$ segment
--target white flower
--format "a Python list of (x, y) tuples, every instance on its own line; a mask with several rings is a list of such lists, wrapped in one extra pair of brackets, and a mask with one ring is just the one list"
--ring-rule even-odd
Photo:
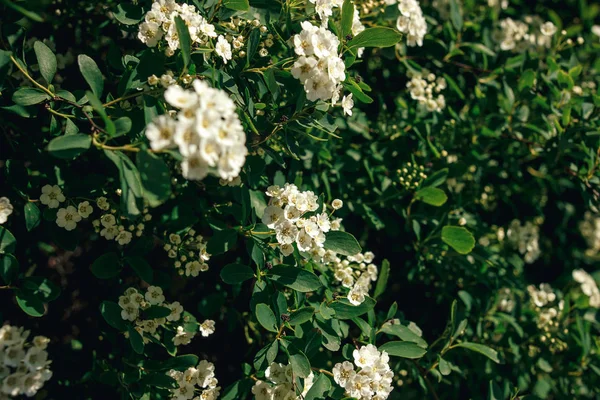
[(182, 345), (186, 345), (190, 343), (194, 336), (191, 332), (186, 332), (183, 326), (178, 326), (177, 329), (176, 334), (173, 338), (174, 345), (177, 346)]
[(352, 379), (356, 373), (354, 369), (354, 365), (348, 361), (344, 361), (343, 363), (337, 363), (332, 370), (335, 382), (340, 386), (345, 387), (347, 382)]
[(407, 38), (407, 46), (422, 46), (424, 37), (427, 31), (427, 25), (420, 6), (417, 0), (398, 0), (398, 8), (400, 11), (400, 15), (397, 20), (396, 26), (399, 31), (406, 34)]
[(263, 213), (262, 222), (270, 228), (274, 228), (278, 224), (284, 219), (284, 210), (279, 207), (275, 206), (268, 206)]
[(552, 22), (548, 21), (541, 25), (540, 29), (541, 33), (545, 36), (552, 36), (556, 33), (557, 29), (555, 25)]
[(92, 214), (93, 210), (93, 208), (88, 201), (84, 201), (80, 203), (79, 202), (78, 208), (77, 210), (79, 215), (83, 218), (87, 218)]
[(591, 29), (591, 32), (595, 35), (599, 37), (600, 37), (600, 25), (593, 25)]
[(352, 115), (352, 109), (354, 106), (354, 102), (352, 98), (352, 94), (343, 97), (342, 102), (342, 106), (344, 113), (350, 116)]
[(131, 242), (133, 235), (130, 231), (123, 230), (119, 232), (115, 238), (116, 241), (121, 245), (125, 245)]
[(106, 211), (107, 210), (111, 207), (110, 206), (106, 197), (98, 197), (96, 201), (96, 205), (102, 210)]
[(596, 308), (600, 308), (600, 291), (593, 277), (583, 270), (579, 268), (578, 270), (574, 270), (572, 274), (575, 281), (581, 284), (581, 289), (584, 294), (589, 297), (589, 302), (590, 306)]
[(106, 239), (107, 240), (113, 240), (119, 233), (119, 231), (116, 225), (112, 225), (110, 226), (106, 226), (100, 231), (100, 235)]
[(144, 22), (139, 25), (138, 39), (150, 47), (155, 47), (163, 36), (163, 32), (160, 25), (155, 22)]
[(145, 295), (145, 298), (150, 304), (154, 305), (158, 305), (162, 304), (165, 300), (165, 296), (163, 295), (163, 291), (160, 287), (154, 286), (149, 286)]
[(365, 299), (365, 294), (363, 289), (359, 286), (354, 286), (349, 292), (347, 297), (349, 302), (355, 306), (359, 305), (363, 303)]
[(167, 306), (171, 311), (170, 315), (166, 316), (167, 321), (178, 321), (181, 317), (182, 311), (183, 313), (183, 308), (178, 301), (172, 303)]
[(231, 46), (227, 40), (221, 35), (219, 35), (215, 47), (215, 52), (222, 58), (224, 63), (227, 64), (227, 61), (232, 59), (232, 51)]
[(58, 208), (60, 202), (64, 202), (66, 199), (61, 190), (57, 185), (52, 186), (50, 185), (46, 185), (42, 187), (42, 195), (40, 196), (40, 200), (42, 204), (46, 205), (50, 208)]
[(0, 224), (2, 224), (6, 222), (8, 217), (13, 211), (13, 207), (10, 201), (7, 197), (0, 197)]
[(202, 324), (201, 324), (199, 329), (203, 337), (207, 337), (215, 332), (215, 321), (206, 319)]
[(172, 106), (181, 109), (186, 110), (191, 109), (197, 106), (198, 100), (198, 96), (194, 91), (185, 90), (178, 85), (170, 85), (167, 89), (164, 94), (165, 100)]
[(48, 353), (44, 350), (36, 347), (32, 347), (28, 349), (28, 350), (23, 359), (23, 362), (28, 369), (32, 372), (39, 370), (46, 366), (48, 359)]
[(62, 208), (58, 210), (57, 215), (56, 224), (60, 227), (64, 228), (68, 231), (74, 230), (76, 228), (77, 222), (81, 221), (81, 217), (78, 213), (76, 208), (73, 206), (69, 206), (66, 208)]
[(272, 391), (271, 386), (267, 383), (263, 381), (259, 380), (257, 380), (255, 384), (252, 388), (252, 394), (254, 394), (255, 398), (255, 400), (272, 400)]
[(151, 148), (156, 151), (174, 147), (175, 144), (173, 139), (175, 134), (176, 125), (175, 121), (166, 115), (161, 115), (154, 120), (154, 121), (147, 125), (145, 132), (148, 139), (149, 139)]
[(294, 252), (294, 248), (293, 245), (289, 244), (284, 244), (280, 245), (280, 250), (282, 254), (286, 257), (290, 255)]

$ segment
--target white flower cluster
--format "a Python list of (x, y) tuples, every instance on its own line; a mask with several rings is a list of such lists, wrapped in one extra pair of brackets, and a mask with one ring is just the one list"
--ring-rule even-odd
[(427, 25), (420, 6), (418, 0), (398, 0), (398, 8), (401, 14), (398, 18), (396, 24), (398, 30), (407, 35), (407, 45), (412, 47), (415, 46), (423, 46), (423, 39), (427, 32)]
[(564, 301), (562, 300), (555, 303), (558, 299), (556, 294), (550, 285), (546, 283), (541, 283), (537, 289), (534, 285), (529, 285), (527, 288), (532, 303), (538, 312), (537, 322), (538, 328), (545, 328), (558, 327), (558, 323), (557, 319), (564, 307)]
[(330, 219), (334, 212), (343, 206), (343, 202), (337, 198), (330, 203), (333, 210), (329, 215), (324, 209), (319, 212), (318, 196), (311, 191), (300, 191), (296, 185), (286, 183), (283, 188), (276, 185), (270, 186), (265, 193), (270, 197), (268, 205), (263, 212), (262, 221), (267, 227), (274, 229), (281, 253), (285, 256), (291, 255), (294, 251), (294, 244), (302, 255), (333, 270), (335, 278), (346, 288), (351, 288), (347, 297), (352, 304), (358, 305), (363, 302), (371, 286), (371, 281), (377, 281), (378, 267), (372, 263), (374, 256), (372, 252), (361, 253), (341, 259), (334, 251), (323, 249), (327, 232), (340, 230), (342, 219)]
[(21, 327), (5, 325), (0, 328), (0, 398), (13, 397), (23, 395), (29, 397), (33, 397), (53, 375), (49, 367), (52, 362), (48, 359), (47, 346), (50, 340), (43, 336), (35, 336), (31, 342), (27, 342), (30, 332)]
[(223, 90), (213, 88), (203, 81), (197, 80), (193, 81), (193, 90), (187, 90), (177, 85), (170, 86), (165, 93), (165, 101), (180, 110), (175, 119), (167, 115), (161, 115), (146, 127), (146, 135), (150, 141), (151, 148), (155, 151), (177, 147), (184, 159), (181, 164), (183, 177), (193, 180), (203, 180), (209, 173), (226, 180), (231, 180), (238, 176), (245, 162), (247, 151), (245, 144), (246, 136), (236, 111), (236, 107), (234, 103)]
[(343, 286), (350, 289), (348, 293), (347, 298), (352, 305), (360, 305), (365, 299), (371, 287), (371, 282), (377, 281), (378, 275), (378, 267), (372, 263), (374, 256), (373, 252), (359, 253), (354, 256), (350, 256), (343, 260), (332, 252), (327, 251), (322, 260), (325, 265), (331, 266), (334, 272), (334, 277)]
[(417, 73), (410, 71), (407, 72), (407, 76), (411, 79), (407, 84), (407, 88), (410, 92), (411, 98), (418, 101), (420, 106), (429, 112), (440, 112), (446, 107), (445, 98), (440, 92), (446, 88), (447, 84), (445, 78), (441, 77), (437, 77), (432, 73), (424, 69), (421, 73)]
[(13, 207), (10, 201), (7, 197), (0, 197), (0, 224), (4, 224), (12, 213), (13, 211)]
[[(348, 361), (341, 363), (337, 363), (332, 370), (335, 382), (343, 388), (348, 396), (361, 400), (383, 400), (387, 398), (393, 389), (392, 384), (394, 374), (389, 365), (389, 355), (384, 351), (380, 353), (374, 345), (369, 344), (353, 351), (354, 365)], [(355, 366), (360, 369), (357, 372)]]
[[(74, 230), (79, 222), (83, 219), (87, 219), (93, 212), (93, 208), (88, 201), (81, 201), (76, 207), (72, 205), (59, 208), (56, 215), (56, 224), (60, 227), (68, 231)], [(40, 202), (52, 209), (59, 207), (61, 203), (66, 201), (66, 198), (58, 185), (46, 185), (42, 187), (42, 193), (40, 197)]]
[(588, 248), (585, 253), (589, 256), (594, 256), (600, 252), (600, 218), (596, 215), (589, 212), (586, 212), (584, 216), (584, 220), (580, 222), (579, 227), (581, 233), (588, 245)]
[(178, 271), (179, 275), (197, 277), (199, 273), (208, 271), (209, 267), (207, 263), (210, 259), (210, 254), (206, 251), (207, 241), (200, 235), (196, 235), (195, 229), (190, 229), (185, 233), (183, 238), (178, 234), (171, 233), (168, 237), (168, 241), (163, 248), (167, 253), (168, 257), (176, 260), (174, 264)]
[(510, 18), (500, 21), (499, 29), (494, 30), (493, 36), (494, 40), (499, 43), (500, 49), (505, 51), (522, 52), (529, 49), (544, 48), (550, 47), (552, 43), (552, 38), (557, 30), (556, 26), (551, 22), (544, 22), (537, 16), (527, 16), (524, 21), (516, 21)]
[[(524, 255), (524, 259), (526, 263), (533, 263), (540, 256), (541, 252), (539, 246), (539, 227), (530, 221), (527, 221), (524, 226), (517, 220), (513, 220), (506, 231), (506, 236), (509, 242), (513, 247), (517, 248), (520, 253)], [(499, 229), (498, 233), (501, 240), (503, 237), (503, 230)]]
[[(112, 208), (107, 198), (103, 196), (96, 198), (96, 205), (100, 210), (105, 212), (97, 219), (92, 221), (95, 231), (107, 240), (117, 242), (121, 245), (125, 245), (130, 243), (134, 236), (141, 237), (145, 228), (144, 222), (130, 223), (127, 227), (123, 224), (126, 218), (116, 216), (117, 208)], [(141, 220), (145, 222), (150, 221), (152, 217), (149, 213), (148, 209), (144, 208)], [(92, 206), (87, 204), (90, 210)]]
[(331, 100), (334, 105), (338, 101), (341, 90), (341, 83), (346, 79), (345, 65), (338, 52), (340, 43), (336, 35), (324, 27), (316, 27), (307, 20), (301, 23), (302, 31), (293, 37), (295, 52), (299, 57), (293, 65), (291, 72), (294, 77), (302, 82), (307, 95), (307, 99), (311, 101), (323, 100), (324, 101)]
[(315, 10), (318, 14), (323, 26), (327, 26), (328, 20), (333, 14), (333, 8), (341, 8), (343, 4), (343, 0), (308, 0), (313, 4), (315, 4)]
[(163, 37), (167, 40), (168, 48), (166, 54), (171, 55), (180, 47), (179, 38), (175, 22), (175, 17), (180, 16), (188, 28), (192, 44), (205, 45), (209, 39), (217, 37), (214, 25), (208, 23), (205, 18), (201, 16), (193, 5), (183, 4), (179, 4), (172, 0), (156, 0), (152, 5), (152, 9), (145, 14), (145, 21), (139, 25), (138, 39), (150, 47), (155, 47)]
[(572, 272), (573, 279), (581, 285), (581, 289), (584, 294), (589, 297), (589, 306), (596, 308), (600, 308), (600, 291), (593, 277), (582, 269), (577, 269)]
[(510, 288), (502, 288), (499, 293), (497, 302), (497, 306), (499, 310), (507, 313), (511, 313), (514, 309), (515, 305), (514, 295)]
[(316, 212), (319, 208), (318, 196), (311, 191), (300, 191), (295, 184), (285, 184), (283, 188), (277, 185), (270, 186), (265, 193), (270, 197), (269, 203), (263, 212), (262, 221), (268, 227), (275, 230), (280, 250), (285, 257), (293, 253), (295, 244), (300, 252), (326, 255), (323, 246), (325, 242), (325, 234), (331, 230), (339, 230), (341, 220), (330, 221), (330, 215), (324, 212), (305, 218), (304, 214)]
[(314, 382), (314, 374), (311, 372), (309, 376), (304, 380), (303, 392), (300, 396), (296, 396), (293, 373), (291, 364), (285, 365), (273, 362), (265, 371), (265, 375), (269, 382), (257, 380), (252, 390), (256, 400), (274, 400), (278, 399), (295, 400), (299, 400), (304, 399), (309, 390), (312, 386)]
[[(160, 340), (160, 333), (157, 329), (170, 330), (175, 332), (173, 339), (175, 346), (184, 345), (189, 344), (197, 332), (190, 332), (186, 331), (183, 325), (184, 320), (183, 316), (184, 310), (179, 302), (166, 303), (162, 288), (155, 286), (149, 286), (144, 295), (134, 288), (128, 288), (120, 298), (118, 303), (122, 310), (121, 315), (121, 319), (135, 323), (135, 329), (142, 337), (145, 344), (151, 341), (145, 334)], [(171, 310), (170, 314), (166, 317), (147, 319), (144, 318), (144, 311), (153, 306), (165, 307)], [(200, 326), (200, 331), (203, 337), (208, 336), (214, 332), (214, 321), (210, 320), (206, 320)]]
[(179, 387), (175, 389), (171, 389), (172, 400), (216, 400), (220, 393), (220, 388), (218, 385), (218, 381), (215, 375), (215, 368), (214, 364), (203, 359), (196, 367), (191, 367), (183, 372), (174, 370), (170, 370), (167, 374), (177, 381)]

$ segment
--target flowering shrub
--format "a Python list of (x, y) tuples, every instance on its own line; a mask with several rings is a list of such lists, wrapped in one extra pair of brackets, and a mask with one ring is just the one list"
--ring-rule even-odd
[(598, 262), (600, 249), (600, 74), (600, 5), (588, 0), (526, 2), (441, 0), (138, 0), (122, 2), (33, 2), (1, 0), (0, 37), (0, 302), (0, 400), (21, 398), (228, 400), (323, 399), (596, 399), (600, 394), (600, 299)]

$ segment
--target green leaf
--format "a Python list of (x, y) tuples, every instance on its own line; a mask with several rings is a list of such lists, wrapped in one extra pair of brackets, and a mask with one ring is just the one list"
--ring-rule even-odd
[(248, 11), (250, 7), (249, 0), (223, 0), (223, 6), (230, 9), (240, 11)]
[(315, 307), (303, 307), (291, 313), (288, 323), (293, 326), (302, 324), (311, 320), (315, 312)]
[(458, 347), (462, 347), (479, 353), (484, 355), (496, 363), (500, 363), (500, 360), (498, 359), (498, 355), (497, 351), (487, 346), (480, 344), (469, 342), (461, 342), (463, 343), (458, 343), (451, 346), (454, 348)]
[(19, 306), (25, 313), (31, 316), (36, 317), (41, 317), (45, 312), (45, 308), (42, 300), (35, 296), (32, 292), (24, 290), (18, 290), (16, 293), (16, 299)]
[(400, 41), (402, 35), (394, 29), (383, 27), (375, 27), (366, 29), (351, 40), (348, 44), (348, 49), (367, 47), (388, 47), (393, 46)]
[(458, 32), (462, 31), (463, 23), (463, 19), (458, 1), (459, 0), (450, 0), (450, 15), (452, 23)]
[(78, 56), (78, 62), (79, 68), (84, 78), (90, 87), (93, 93), (99, 98), (102, 96), (104, 85), (104, 80), (102, 74), (95, 61), (87, 55), (82, 54)]
[(0, 276), (6, 285), (10, 285), (18, 277), (19, 269), (19, 264), (17, 260), (13, 255), (9, 254), (0, 255)]
[(37, 40), (34, 44), (34, 49), (38, 62), (40, 73), (47, 83), (51, 83), (56, 73), (57, 69), (57, 61), (56, 57), (52, 51), (43, 43)]
[(475, 245), (475, 239), (471, 233), (464, 227), (446, 226), (442, 228), (442, 238), (443, 242), (447, 244), (460, 254), (467, 254), (471, 252)]
[(271, 308), (267, 304), (261, 303), (256, 305), (256, 317), (259, 323), (266, 329), (272, 332), (278, 332), (277, 321), (275, 315)]
[(115, 136), (116, 132), (116, 127), (113, 121), (108, 116), (104, 107), (102, 103), (96, 95), (90, 91), (86, 91), (86, 97), (93, 108), (101, 117), (103, 119), (107, 133), (111, 136)]
[(312, 292), (322, 287), (322, 284), (318, 277), (313, 273), (298, 267), (280, 265), (272, 268), (266, 275), (269, 279), (288, 287), (300, 292)]
[(344, 298), (333, 302), (329, 306), (335, 310), (335, 317), (342, 320), (347, 319), (351, 319), (357, 317), (366, 313), (374, 308), (376, 301), (370, 297), (365, 297), (364, 302), (359, 305), (355, 306), (351, 304), (348, 300)]
[(158, 156), (152, 154), (147, 151), (141, 151), (137, 153), (137, 165), (139, 170), (141, 181), (144, 191), (144, 197), (148, 202), (151, 207), (156, 207), (162, 204), (170, 198), (171, 194), (171, 183), (170, 170), (164, 161)]
[(44, 19), (38, 14), (32, 11), (30, 11), (22, 7), (11, 0), (0, 0), (0, 3), (4, 4), (9, 7), (25, 16), (30, 19), (37, 22), (44, 22)]
[(179, 46), (181, 50), (184, 63), (184, 69), (187, 69), (189, 67), (191, 60), (191, 40), (190, 36), (189, 29), (183, 20), (179, 15), (174, 18), (178, 36), (179, 38)]
[(445, 376), (450, 374), (451, 372), (451, 368), (450, 363), (443, 359), (442, 357), (438, 356), (439, 362), (439, 369), (441, 374)]
[(129, 216), (134, 217), (141, 214), (141, 210), (143, 209), (143, 191), (139, 172), (134, 164), (126, 155), (119, 151), (104, 150), (105, 155), (112, 161), (119, 170), (119, 174), (122, 192), (121, 197), (121, 210)]
[(191, 355), (184, 355), (171, 358), (161, 363), (161, 370), (168, 370), (173, 369), (177, 371), (184, 371), (190, 367), (194, 367), (198, 365), (199, 360), (198, 356), (189, 354)]
[(115, 252), (110, 252), (100, 256), (92, 263), (91, 268), (92, 273), (99, 279), (107, 279), (112, 278), (118, 275), (121, 269), (119, 256)]
[(30, 231), (39, 225), (41, 218), (41, 213), (38, 207), (35, 203), (28, 202), (24, 208), (24, 213), (26, 225), (27, 230)]
[(17, 104), (23, 106), (28, 106), (38, 104), (47, 100), (51, 98), (48, 94), (36, 88), (22, 87), (13, 93), (12, 100)]
[(292, 369), (295, 375), (302, 378), (306, 378), (310, 375), (311, 371), (310, 363), (306, 355), (297, 347), (293, 344), (288, 344), (287, 350), (289, 357), (290, 364), (292, 365)]
[(218, 231), (208, 240), (207, 247), (207, 252), (212, 255), (216, 255), (220, 254), (225, 253), (231, 249), (236, 244), (237, 240), (237, 232), (233, 229), (227, 229)]
[(16, 239), (9, 230), (1, 226), (0, 227), (0, 254), (9, 253), (13, 253), (16, 249)]
[(55, 138), (49, 142), (47, 149), (53, 157), (64, 159), (73, 159), (90, 148), (92, 140), (90, 135), (82, 134), (73, 134), (69, 135), (66, 135)]
[(165, 374), (157, 373), (153, 373), (146, 375), (140, 380), (140, 384), (157, 387), (167, 389), (175, 389), (179, 387), (178, 382), (173, 378)]
[(382, 263), (373, 297), (375, 299), (376, 299), (385, 292), (387, 285), (389, 277), (390, 267), (389, 261), (385, 258)]
[(128, 117), (123, 117), (116, 119), (114, 122), (115, 129), (115, 133), (113, 137), (117, 137), (125, 135), (131, 131), (132, 125), (132, 120)]
[(134, 329), (132, 325), (128, 325), (127, 328), (129, 336), (129, 340), (132, 347), (135, 352), (139, 354), (142, 354), (144, 350), (144, 344), (143, 339), (139, 332), (135, 329)]
[(380, 351), (385, 351), (391, 356), (393, 356), (411, 359), (417, 359), (422, 357), (427, 351), (423, 348), (412, 342), (404, 341), (392, 341), (384, 344), (377, 349)]
[(246, 58), (247, 56), (246, 66), (250, 65), (250, 63), (256, 52), (260, 43), (260, 37), (261, 37), (259, 29), (253, 29), (250, 33), (248, 40), (247, 49), (247, 53)]
[(135, 256), (129, 256), (124, 258), (125, 262), (131, 267), (142, 280), (148, 283), (152, 283), (153, 277), (153, 269), (143, 257)]
[(153, 305), (148, 308), (142, 311), (143, 318), (146, 319), (150, 319), (165, 318), (171, 314), (171, 309), (167, 307), (155, 305)]
[(423, 348), (427, 348), (427, 342), (404, 325), (395, 323), (393, 324), (387, 323), (382, 326), (381, 331), (387, 334), (395, 336), (399, 338), (404, 341), (412, 342)]
[(226, 265), (221, 271), (220, 275), (222, 279), (225, 283), (231, 284), (235, 284), (240, 283), (253, 278), (254, 276), (254, 271), (250, 267), (240, 264), (234, 263)]
[(137, 25), (141, 22), (144, 17), (143, 9), (139, 6), (127, 3), (119, 3), (115, 12), (113, 12), (114, 17), (121, 23), (125, 25)]
[(117, 303), (110, 301), (103, 301), (100, 307), (100, 313), (106, 322), (107, 323), (114, 328), (120, 331), (123, 331), (127, 329), (127, 325), (121, 316), (121, 307)]
[(562, 87), (567, 89), (570, 90), (573, 88), (574, 84), (573, 78), (567, 73), (564, 71), (560, 70), (558, 73), (557, 79), (559, 83)]
[(341, 36), (344, 37), (351, 33), (351, 29), (353, 24), (354, 12), (354, 6), (352, 0), (345, 0), (342, 7), (341, 30)]
[(21, 282), (21, 287), (31, 292), (37, 297), (44, 302), (49, 302), (54, 300), (59, 297), (61, 291), (59, 287), (46, 278), (36, 276), (24, 278)]
[(444, 191), (438, 188), (434, 187), (425, 187), (415, 193), (415, 198), (425, 203), (438, 207), (442, 205), (446, 202), (448, 198)]
[(303, 399), (308, 400), (327, 399), (327, 393), (331, 388), (331, 382), (329, 378), (324, 374), (320, 374), (306, 394)]
[(326, 234), (326, 239), (324, 245), (324, 249), (331, 250), (339, 254), (347, 256), (353, 256), (361, 252), (362, 248), (356, 239), (349, 233), (341, 231), (331, 231)]
[(536, 77), (536, 73), (531, 69), (529, 69), (522, 72), (520, 79), (519, 77), (518, 86), (518, 90), (521, 91), (533, 87)]

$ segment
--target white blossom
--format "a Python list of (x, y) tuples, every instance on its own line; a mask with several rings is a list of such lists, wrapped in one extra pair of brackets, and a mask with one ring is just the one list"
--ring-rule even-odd
[(57, 213), (56, 220), (56, 224), (60, 227), (64, 228), (65, 230), (70, 231), (75, 229), (77, 224), (83, 218), (79, 214), (77, 210), (74, 206), (69, 206), (65, 208), (60, 208)]
[(193, 83), (194, 90), (186, 90), (176, 85), (169, 87), (165, 93), (165, 100), (174, 107), (180, 109), (175, 118), (165, 115), (161, 115), (146, 127), (146, 135), (150, 141), (151, 147), (155, 150), (177, 147), (184, 159), (181, 164), (182, 173), (187, 179), (198, 180), (204, 179), (209, 173), (221, 178), (225, 181), (231, 181), (238, 176), (245, 162), (247, 151), (245, 144), (246, 138), (233, 101), (221, 90), (212, 88), (202, 81), (196, 79)]
[(50, 185), (46, 185), (42, 187), (42, 195), (40, 196), (40, 200), (42, 204), (46, 205), (50, 208), (58, 208), (60, 203), (65, 201), (66, 199), (61, 190), (57, 185), (52, 186)]
[(396, 26), (399, 31), (406, 34), (408, 46), (422, 46), (424, 37), (427, 32), (427, 25), (420, 6), (418, 0), (398, 0), (398, 7), (400, 14), (396, 22)]
[(12, 214), (13, 210), (13, 207), (10, 201), (7, 197), (0, 197), (0, 224), (4, 224), (7, 220), (8, 216)]

